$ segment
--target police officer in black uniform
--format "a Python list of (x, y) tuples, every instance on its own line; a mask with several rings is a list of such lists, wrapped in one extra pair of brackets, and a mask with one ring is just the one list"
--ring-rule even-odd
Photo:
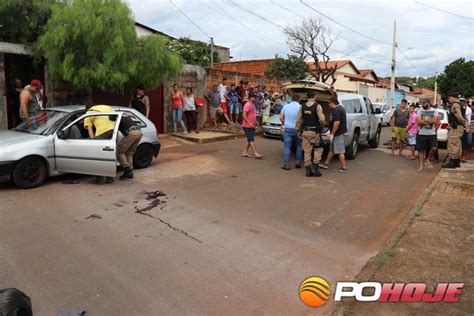
[(306, 170), (306, 177), (315, 176), (320, 177), (321, 175), (318, 167), (323, 151), (321, 143), (320, 133), (325, 123), (325, 117), (321, 105), (316, 102), (316, 91), (310, 91), (307, 93), (308, 101), (302, 104), (301, 110), (298, 116), (296, 127), (299, 133), (299, 137), (302, 138), (302, 144), (304, 152), (304, 163)]

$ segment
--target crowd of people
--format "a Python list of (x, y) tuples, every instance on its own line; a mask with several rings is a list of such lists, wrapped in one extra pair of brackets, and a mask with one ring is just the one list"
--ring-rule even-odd
[[(392, 135), (391, 156), (395, 156), (395, 148), (397, 141), (399, 145), (398, 155), (404, 157), (403, 151), (405, 142), (410, 147), (410, 151), (407, 159), (412, 160), (416, 160), (415, 152), (418, 152), (418, 157), (419, 163), (418, 172), (423, 171), (424, 167), (433, 169), (432, 160), (439, 160), (438, 153), (438, 147), (437, 132), (441, 125), (437, 109), (433, 107), (429, 98), (425, 98), (421, 100), (421, 108), (412, 103), (408, 109), (407, 105), (407, 100), (403, 99), (399, 107), (394, 112), (391, 121)], [(469, 105), (464, 98), (460, 98), (458, 92), (452, 90), (449, 94), (447, 110), (448, 110), (448, 139), (447, 144), (448, 154), (445, 160), (444, 168), (459, 168), (461, 162), (466, 162), (470, 157), (472, 151), (474, 126), (474, 116), (473, 114), (474, 104)]]

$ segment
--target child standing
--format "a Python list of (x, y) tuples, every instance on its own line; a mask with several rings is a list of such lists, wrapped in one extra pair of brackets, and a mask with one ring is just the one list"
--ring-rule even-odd
[(409, 146), (411, 151), (409, 156), (406, 158), (410, 160), (414, 160), (416, 159), (415, 154), (416, 138), (419, 128), (417, 120), (416, 108), (415, 104), (411, 104), (410, 107), (410, 113), (408, 123), (406, 129), (408, 135), (407, 140)]

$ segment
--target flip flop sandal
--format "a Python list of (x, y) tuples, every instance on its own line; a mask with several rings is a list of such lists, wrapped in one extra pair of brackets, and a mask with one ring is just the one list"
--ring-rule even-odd
[(265, 156), (263, 155), (259, 155), (254, 157), (256, 159), (261, 159)]

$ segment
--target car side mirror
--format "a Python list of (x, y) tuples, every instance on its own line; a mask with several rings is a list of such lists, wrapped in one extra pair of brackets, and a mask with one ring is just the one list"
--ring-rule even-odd
[(376, 114), (381, 114), (381, 110), (378, 108), (376, 108), (375, 111)]
[(62, 140), (68, 139), (67, 138), (67, 136), (65, 131), (63, 130), (59, 130), (57, 133), (57, 137)]

